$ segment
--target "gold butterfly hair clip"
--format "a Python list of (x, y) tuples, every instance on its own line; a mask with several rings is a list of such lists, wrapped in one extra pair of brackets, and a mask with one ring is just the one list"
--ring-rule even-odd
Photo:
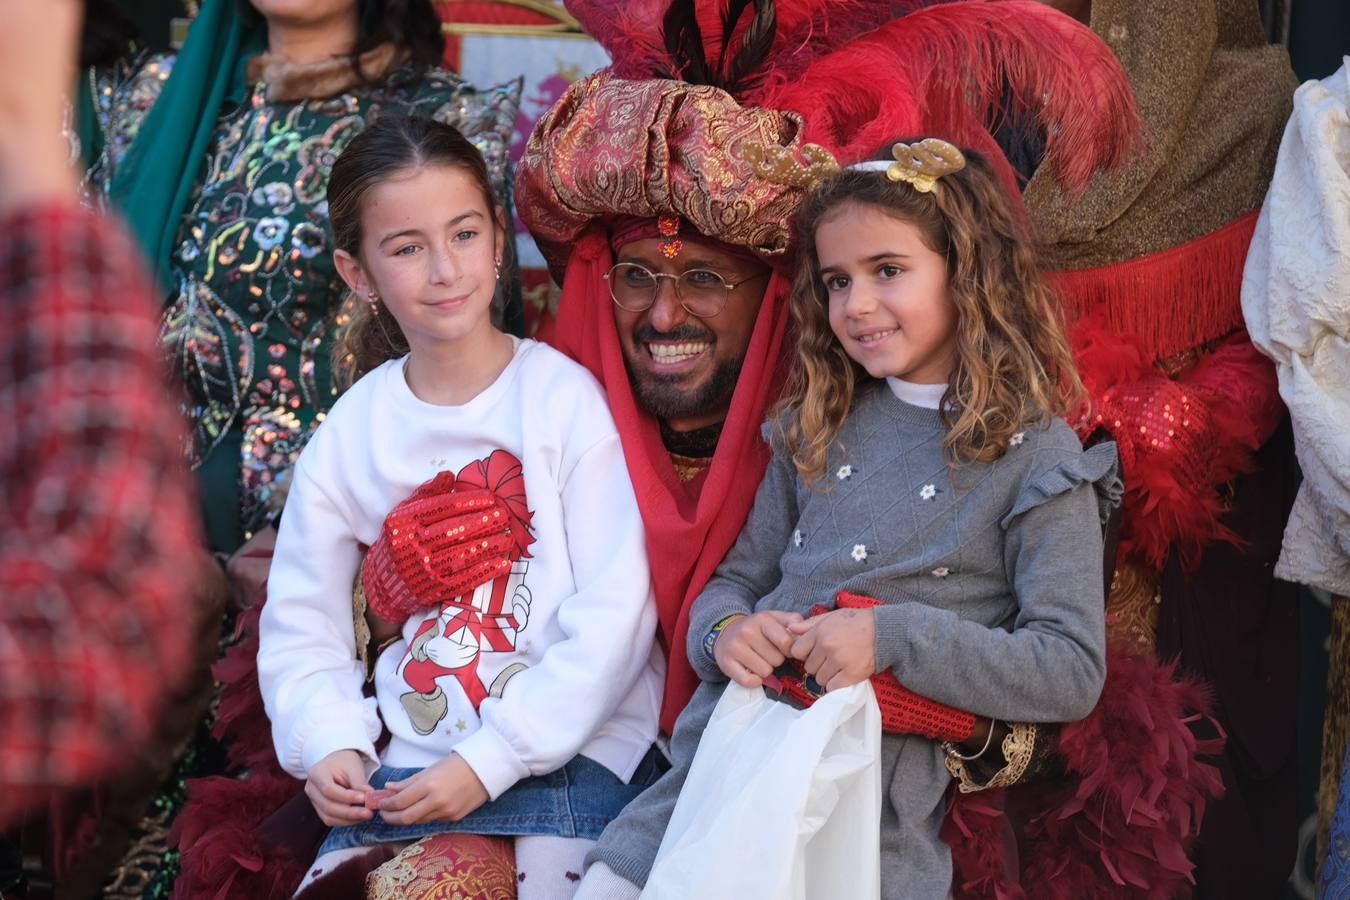
[(848, 168), (871, 171), (884, 171), (891, 181), (910, 183), (918, 192), (931, 192), (937, 180), (946, 175), (961, 171), (966, 165), (965, 157), (957, 147), (946, 141), (935, 138), (927, 138), (913, 144), (898, 142), (892, 146), (891, 151), (894, 161), (872, 160), (856, 164)]
[[(942, 139), (928, 138), (912, 144), (898, 142), (890, 148), (894, 160), (870, 160), (851, 165), (849, 169), (868, 171), (884, 171), (890, 180), (907, 182), (920, 192), (930, 192), (938, 179), (963, 169), (966, 163), (965, 157), (957, 147)], [(800, 160), (786, 147), (748, 142), (741, 148), (740, 156), (749, 163), (757, 176), (771, 182), (809, 190), (841, 169), (830, 150), (816, 144), (802, 145)]]

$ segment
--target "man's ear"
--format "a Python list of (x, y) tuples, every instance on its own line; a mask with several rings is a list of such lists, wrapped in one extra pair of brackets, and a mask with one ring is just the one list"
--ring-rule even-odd
[(353, 292), (364, 300), (372, 287), (359, 260), (347, 251), (339, 249), (334, 252), (334, 263), (340, 277)]

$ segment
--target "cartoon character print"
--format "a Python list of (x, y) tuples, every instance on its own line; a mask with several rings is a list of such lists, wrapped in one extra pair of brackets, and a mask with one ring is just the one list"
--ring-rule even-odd
[(411, 689), (399, 697), (415, 731), (423, 735), (432, 733), (448, 711), (449, 701), (439, 679), (453, 675), (476, 711), (489, 695), (498, 694), (506, 679), (524, 666), (512, 666), (500, 674), (491, 688), (486, 687), (477, 672), (482, 652), (512, 652), (528, 621), (531, 594), (524, 582), (530, 555), (526, 549), (534, 543), (521, 463), (512, 453), (498, 449), (484, 459), (472, 461), (457, 473), (452, 490), (487, 488), (507, 506), (512, 549), (510, 571), (440, 605), (438, 615), (421, 623), (401, 664), (401, 677)]

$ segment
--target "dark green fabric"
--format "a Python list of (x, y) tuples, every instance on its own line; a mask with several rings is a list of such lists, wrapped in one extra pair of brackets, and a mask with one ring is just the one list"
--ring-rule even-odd
[(89, 77), (80, 77), (77, 81), (76, 90), (73, 128), (79, 137), (82, 162), (82, 168), (87, 170), (98, 157), (102, 147), (103, 135), (98, 123)]
[(181, 218), (196, 181), (223, 105), (242, 102), (247, 92), (244, 71), (248, 59), (265, 47), (265, 29), (243, 23), (237, 0), (206, 0), (191, 28), (170, 77), (113, 179), (109, 192), (112, 205), (123, 213), (143, 248), (161, 285), (170, 284), (168, 263)]

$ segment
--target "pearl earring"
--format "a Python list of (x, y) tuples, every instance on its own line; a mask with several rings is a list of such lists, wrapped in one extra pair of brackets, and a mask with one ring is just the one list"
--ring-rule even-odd
[(371, 290), (367, 292), (368, 302), (373, 312), (378, 306), (379, 299), (375, 291)]

